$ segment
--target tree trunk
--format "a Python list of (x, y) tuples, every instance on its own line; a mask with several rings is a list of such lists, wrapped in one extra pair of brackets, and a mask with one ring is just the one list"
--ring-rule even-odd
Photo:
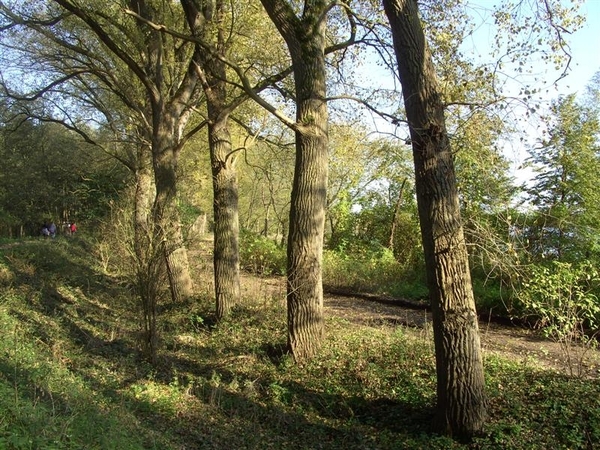
[(202, 40), (204, 46), (197, 46), (196, 68), (206, 97), (208, 118), (208, 132), (213, 184), (214, 238), (214, 272), (216, 315), (219, 320), (228, 315), (231, 309), (240, 299), (239, 236), (238, 182), (229, 123), (230, 114), (237, 106), (239, 100), (228, 103), (231, 86), (228, 82), (227, 64), (216, 54), (226, 58), (230, 43), (226, 42), (228, 31), (224, 32), (226, 4), (222, 2), (216, 2), (213, 8), (198, 8), (198, 3), (187, 0), (182, 2), (190, 23), (194, 23), (198, 38)]
[(326, 72), (324, 55), (327, 2), (320, 0), (307, 1), (302, 15), (299, 19), (288, 2), (275, 0), (262, 0), (264, 7), (286, 42), (292, 59), (296, 99), (296, 122), (295, 126), (296, 148), (295, 170), (291, 198), (287, 258), (288, 348), (296, 361), (301, 362), (313, 357), (321, 345), (324, 334), (322, 272), (322, 255), (327, 195), (328, 155), (328, 116), (326, 100)]
[(156, 195), (153, 207), (154, 233), (154, 240), (161, 243), (171, 290), (172, 300), (177, 303), (193, 296), (193, 284), (190, 273), (187, 251), (184, 245), (180, 216), (176, 203), (176, 195), (177, 191), (176, 180), (177, 161), (178, 157), (174, 140), (176, 133), (174, 128), (166, 125), (169, 121), (165, 118), (157, 128), (153, 145), (153, 159), (156, 188)]
[(394, 253), (395, 238), (395, 234), (398, 224), (398, 216), (399, 212), (402, 202), (404, 192), (404, 188), (407, 181), (407, 179), (404, 179), (401, 186), (394, 208), (392, 218), (392, 222), (390, 231), (390, 235), (388, 243), (388, 248)]
[(135, 182), (133, 228), (133, 243), (136, 260), (136, 274), (138, 295), (141, 302), (142, 312), (141, 323), (143, 331), (141, 342), (142, 351), (146, 358), (154, 364), (156, 361), (158, 341), (157, 316), (158, 292), (163, 261), (161, 255), (157, 257), (152, 234), (151, 208), (154, 189), (152, 166), (152, 155), (150, 146), (140, 145), (137, 150), (137, 157), (133, 166)]
[(232, 307), (239, 301), (240, 293), (239, 250), (239, 224), (237, 175), (235, 168), (235, 159), (232, 153), (231, 137), (227, 125), (228, 119), (225, 115), (216, 123), (209, 124), (209, 136), (213, 182), (214, 199), (213, 203), (215, 227), (214, 234), (214, 274), (217, 318), (221, 319), (229, 314)]
[(468, 258), (460, 216), (459, 203), (453, 161), (446, 129), (443, 107), (438, 90), (434, 67), (427, 48), (415, 0), (382, 0), (391, 26), (408, 122), (412, 141), (415, 170), (417, 198), (433, 319), (437, 374), (437, 411), (436, 424), (441, 432), (459, 437), (469, 437), (482, 430), (486, 413), (486, 404), (484, 392), (484, 377), (477, 319), (468, 263)]
[(152, 174), (151, 149), (147, 147), (140, 146), (138, 150), (137, 166), (134, 171), (135, 182), (134, 205), (134, 251), (139, 264), (143, 263), (147, 257), (146, 252), (149, 247), (148, 240), (150, 231), (149, 227), (150, 223), (151, 203), (154, 187)]
[[(267, 238), (269, 234), (269, 221), (270, 217), (271, 202), (270, 202), (266, 204), (265, 208), (265, 212), (261, 234), (263, 237)], [(264, 206), (264, 202), (263, 200), (263, 204)]]
[(194, 292), (193, 286), (193, 282), (190, 275), (189, 262), (186, 246), (184, 246), (179, 219), (177, 217), (177, 230), (173, 230), (171, 246), (165, 245), (164, 250), (165, 254), (166, 266), (171, 290), (172, 300), (176, 303), (192, 297)]
[(311, 358), (320, 347), (324, 334), (322, 271), (322, 259), (326, 198), (327, 168), (327, 145), (326, 124), (312, 135), (305, 133), (296, 133), (296, 158), (294, 179), (291, 198), (290, 221), (287, 252), (288, 264), (287, 270), (288, 346), (295, 360), (300, 362)]

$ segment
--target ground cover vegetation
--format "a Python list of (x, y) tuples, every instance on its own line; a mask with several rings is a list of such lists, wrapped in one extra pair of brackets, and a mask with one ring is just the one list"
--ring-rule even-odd
[[(131, 419), (132, 429), (123, 434), (94, 436), (98, 448), (109, 446), (239, 447), (242, 437), (250, 448), (259, 448), (259, 435), (228, 436), (238, 423), (250, 428), (274, 413), (291, 432), (280, 441), (265, 428), (266, 441), (275, 447), (291, 446), (291, 436), (314, 432), (309, 449), (318, 441), (363, 448), (373, 438), (382, 449), (400, 445), (453, 447), (465, 440), (476, 446), (546, 445), (548, 436), (505, 423), (511, 413), (499, 397), (510, 383), (494, 379), (514, 372), (533, 383), (578, 391), (590, 388), (588, 382), (536, 371), (487, 356), (485, 373), (476, 317), (501, 317), (538, 329), (562, 345), (570, 376), (586, 377), (581, 355), (596, 350), (599, 314), (598, 239), (599, 197), (593, 181), (599, 167), (598, 76), (591, 80), (587, 96), (567, 95), (544, 107), (535, 96), (540, 87), (524, 84), (516, 99), (502, 94), (500, 65), (515, 65), (517, 74), (535, 72), (534, 56), (568, 69), (569, 54), (565, 36), (581, 24), (582, 17), (559, 2), (519, 2), (488, 10), (499, 33), (489, 52), (494, 61), (471, 61), (460, 47), (476, 30), (468, 9), (455, 0), (419, 4), (403, 0), (334, 4), (312, 0), (300, 7), (294, 2), (267, 0), (238, 5), (190, 0), (86, 3), (68, 0), (38, 1), (39, 8), (1, 1), (3, 78), (1, 152), (6, 169), (0, 178), (0, 233), (21, 240), (3, 246), (6, 302), (7, 358), (4, 381), (16, 400), (6, 405), (16, 419), (4, 430), (5, 442), (12, 447), (67, 447), (88, 433), (78, 423), (94, 416), (111, 428), (110, 410)], [(399, 327), (358, 328), (324, 314), (324, 290), (374, 294), (432, 308), (434, 347)], [(529, 149), (532, 180), (519, 188), (508, 174), (510, 164), (500, 148), (536, 119), (545, 131)], [(566, 448), (584, 448), (597, 442), (596, 417), (592, 414), (571, 433), (562, 415), (573, 413), (569, 405), (555, 416), (549, 411), (548, 425)], [(225, 428), (215, 436), (204, 430), (153, 433), (148, 424), (161, 423), (160, 414), (198, 419), (211, 408)], [(81, 414), (59, 414), (54, 433), (39, 444), (32, 431), (14, 432), (24, 400), (32, 417), (81, 407)], [(363, 58), (377, 60), (395, 87), (375, 86), (358, 71)], [(60, 239), (28, 241), (45, 221), (58, 222)], [(395, 418), (413, 412), (415, 419), (404, 427), (370, 428), (385, 414)], [(96, 351), (107, 353), (111, 375), (86, 371)], [(243, 293), (245, 271), (265, 278), (259, 292)], [(380, 350), (354, 366), (361, 339)], [(270, 276), (286, 278), (285, 293), (273, 294), (265, 287)], [(375, 133), (366, 117), (386, 123), (387, 133)], [(47, 364), (39, 371), (27, 355), (39, 353)], [(101, 397), (99, 409), (85, 409), (93, 392)], [(412, 355), (424, 368), (403, 373)], [(78, 221), (80, 234), (70, 235), (62, 224)], [(509, 405), (532, 402), (516, 390)], [(55, 339), (39, 333), (38, 322), (56, 331)], [(73, 389), (48, 385), (73, 378)]]
[[(164, 304), (161, 313), (161, 347), (157, 364), (150, 365), (139, 350), (138, 304), (132, 296), (130, 284), (118, 261), (105, 267), (99, 261), (97, 243), (84, 237), (28, 240), (2, 247), (0, 319), (3, 331), (0, 371), (1, 403), (0, 446), (11, 449), (46, 448), (190, 449), (195, 448), (433, 448), (593, 448), (600, 440), (599, 386), (596, 379), (571, 377), (562, 372), (539, 367), (533, 358), (523, 362), (490, 355), (485, 357), (486, 385), (489, 393), (490, 417), (484, 433), (467, 446), (432, 432), (431, 425), (435, 401), (435, 364), (430, 327), (415, 329), (376, 321), (358, 323), (331, 313), (326, 319), (327, 339), (317, 358), (300, 367), (281, 351), (285, 348), (285, 286), (280, 281), (274, 289), (272, 278), (255, 278), (243, 282), (244, 301), (227, 320), (217, 323), (208, 287), (202, 299), (179, 304)], [(194, 271), (198, 283), (211, 281), (210, 256), (205, 254)]]

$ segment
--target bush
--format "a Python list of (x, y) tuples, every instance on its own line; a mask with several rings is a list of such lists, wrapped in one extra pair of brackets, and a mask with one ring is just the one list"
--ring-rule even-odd
[(404, 265), (395, 259), (392, 251), (380, 245), (362, 249), (353, 252), (343, 251), (324, 251), (323, 283), (329, 287), (349, 289), (359, 292), (382, 294), (412, 298), (421, 298), (427, 295), (427, 290), (424, 279), (412, 265)]
[(280, 245), (268, 238), (249, 231), (243, 231), (240, 235), (240, 259), (242, 269), (258, 274), (269, 275), (284, 275), (286, 272), (287, 259), (285, 247)]
[(600, 302), (597, 295), (600, 288), (600, 274), (594, 266), (587, 262), (575, 265), (570, 263), (552, 261), (548, 266), (532, 265), (528, 274), (518, 294), (518, 301), (524, 315), (534, 320), (536, 326), (542, 329), (545, 335), (560, 343), (566, 356), (569, 370), (573, 373), (573, 369), (581, 366), (572, 358), (578, 354), (573, 354), (573, 344), (583, 344), (585, 348), (597, 344), (594, 338), (587, 330), (598, 330), (600, 323)]
[[(350, 290), (364, 293), (385, 294), (404, 298), (419, 299), (427, 296), (427, 288), (422, 267), (416, 268), (411, 264), (402, 264), (395, 259), (393, 252), (377, 243), (373, 242), (368, 245), (345, 247), (334, 250), (325, 250), (323, 257), (323, 282), (327, 287)], [(287, 263), (286, 248), (266, 237), (247, 231), (242, 231), (240, 238), (240, 257), (242, 269), (258, 274), (267, 275), (285, 275)]]
[(472, 284), (477, 310), (481, 314), (492, 314), (506, 317), (510, 316), (509, 308), (512, 302), (513, 293), (511, 289), (503, 285), (502, 281), (495, 279), (488, 278), (488, 279), (478, 277), (474, 275), (472, 279)]

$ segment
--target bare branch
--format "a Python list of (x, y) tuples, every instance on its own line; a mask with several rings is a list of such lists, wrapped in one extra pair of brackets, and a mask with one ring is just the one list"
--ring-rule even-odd
[(570, 68), (572, 57), (570, 48), (563, 36), (563, 33), (570, 34), (572, 33), (561, 25), (555, 22), (553, 13), (552, 8), (548, 1), (549, 0), (543, 0), (544, 7), (547, 15), (548, 15), (548, 22), (551, 28), (556, 32), (556, 36), (558, 40), (558, 44), (566, 57), (567, 61), (563, 71), (559, 78), (555, 80), (555, 83), (562, 79), (566, 77)]
[(81, 70), (65, 76), (58, 79), (54, 81), (45, 87), (41, 89), (31, 96), (20, 96), (16, 94), (10, 93), (10, 92), (3, 79), (0, 82), (0, 86), (2, 86), (7, 97), (17, 100), (28, 101), (33, 101), (42, 97), (46, 93), (51, 91), (55, 87), (65, 82), (82, 74), (83, 74), (87, 71)]
[(356, 97), (345, 95), (329, 97), (325, 101), (348, 100), (353, 101), (358, 103), (362, 105), (372, 112), (394, 125), (398, 125), (401, 123), (408, 123), (407, 121), (391, 114), (381, 111), (376, 108), (368, 102), (363, 99)]
[(159, 95), (156, 87), (151, 83), (146, 74), (130, 55), (121, 48), (106, 32), (100, 24), (91, 17), (82, 9), (72, 4), (66, 0), (52, 0), (85, 22), (88, 26), (96, 35), (118, 58), (124, 62), (127, 66), (145, 86), (148, 91), (152, 93), (156, 99)]

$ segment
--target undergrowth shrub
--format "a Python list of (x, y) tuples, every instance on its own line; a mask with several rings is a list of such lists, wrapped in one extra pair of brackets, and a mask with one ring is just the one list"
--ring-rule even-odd
[(427, 295), (427, 290), (424, 278), (424, 271), (420, 273), (415, 267), (405, 265), (396, 260), (392, 251), (381, 246), (375, 248), (352, 252), (341, 250), (328, 250), (324, 252), (324, 261), (323, 276), (324, 284), (330, 287), (348, 289), (356, 291), (412, 298), (421, 298)]
[(98, 220), (96, 232), (93, 237), (93, 251), (103, 273), (121, 278), (129, 286), (137, 301), (135, 311), (139, 319), (140, 332), (139, 345), (148, 359), (154, 361), (159, 347), (159, 319), (158, 314), (159, 304), (170, 298), (169, 286), (164, 258), (164, 247), (162, 238), (154, 236), (150, 217), (147, 229), (138, 230), (137, 236), (132, 218), (134, 214), (133, 192), (130, 190), (117, 201), (112, 204), (110, 214), (102, 220)]
[(240, 235), (240, 262), (243, 269), (254, 273), (266, 275), (284, 275), (286, 272), (286, 266), (287, 262), (286, 249), (269, 238), (249, 231), (243, 231)]
[(478, 313), (486, 313), (508, 317), (510, 305), (512, 304), (512, 299), (513, 291), (502, 284), (502, 282), (494, 279), (488, 279), (475, 276), (472, 277), (472, 285)]
[(546, 336), (560, 343), (567, 361), (567, 366), (572, 375), (576, 372), (581, 375), (581, 362), (586, 350), (597, 345), (595, 337), (600, 325), (600, 302), (597, 295), (600, 290), (600, 273), (590, 262), (575, 264), (553, 261), (548, 265), (533, 265), (529, 268), (530, 272), (523, 282), (518, 296), (519, 306), (523, 315), (534, 321), (536, 327), (541, 328)]
[(90, 229), (93, 246), (93, 251), (97, 258), (98, 263), (104, 273), (124, 276), (134, 278), (135, 271), (135, 264), (133, 254), (133, 237), (134, 233), (132, 220), (133, 214), (133, 205), (131, 200), (131, 196), (124, 195), (119, 202), (113, 203), (109, 215), (105, 218), (97, 220), (94, 229)]
[(0, 286), (8, 285), (14, 279), (14, 275), (8, 266), (1, 260), (0, 261)]
[[(427, 297), (427, 291), (424, 268), (411, 262), (402, 263), (397, 260), (391, 250), (374, 242), (367, 245), (339, 246), (334, 250), (325, 250), (323, 256), (323, 284), (329, 288), (351, 290), (358, 292), (381, 294), (413, 299), (421, 299)], [(265, 275), (285, 275), (287, 262), (286, 247), (278, 244), (271, 239), (248, 231), (243, 231), (240, 238), (240, 259), (242, 268), (253, 273)]]

